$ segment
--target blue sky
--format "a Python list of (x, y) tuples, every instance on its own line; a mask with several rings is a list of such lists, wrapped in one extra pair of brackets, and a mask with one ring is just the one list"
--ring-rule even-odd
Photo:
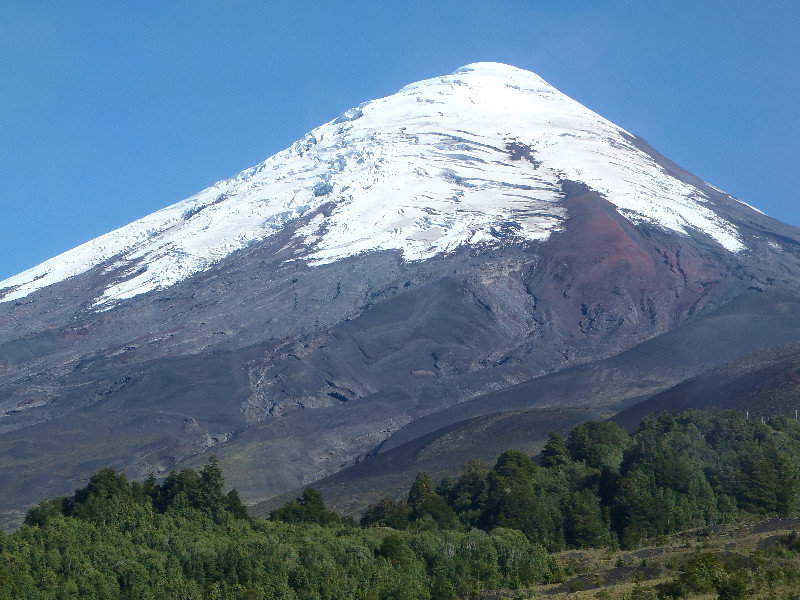
[(535, 71), (556, 87), (619, 125), (639, 135), (672, 160), (715, 185), (782, 220), (800, 226), (800, 2), (571, 2), (503, 1), (415, 2), (244, 1), (188, 2), (45, 2), (9, 0), (0, 4), (0, 280), (153, 211), (180, 200), (279, 151), (317, 125), (366, 100), (390, 94), (410, 82), (449, 72), (466, 63), (487, 60), (504, 62)]

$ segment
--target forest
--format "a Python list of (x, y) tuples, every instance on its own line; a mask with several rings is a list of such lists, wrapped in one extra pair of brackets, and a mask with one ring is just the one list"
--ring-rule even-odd
[[(795, 516), (800, 508), (800, 425), (796, 420), (780, 417), (761, 424), (739, 412), (707, 410), (672, 413), (646, 418), (632, 437), (613, 422), (585, 422), (573, 428), (566, 440), (552, 432), (537, 462), (516, 449), (504, 451), (491, 469), (479, 461), (468, 462), (458, 477), (445, 477), (436, 488), (427, 473), (418, 474), (405, 502), (387, 498), (369, 508), (361, 521), (362, 525), (377, 524), (401, 529), (421, 520), (432, 519), (440, 529), (476, 528), (487, 531), (503, 527), (523, 532), (528, 539), (554, 552), (565, 548), (606, 547), (634, 548), (650, 539), (699, 526), (736, 521), (744, 515)], [(272, 517), (287, 518), (283, 510), (274, 512)]]
[[(494, 466), (470, 460), (458, 475), (445, 477), (436, 485), (429, 474), (419, 473), (404, 499), (386, 498), (369, 507), (359, 521), (328, 510), (320, 493), (307, 487), (300, 497), (275, 510), (267, 518), (249, 515), (234, 489), (225, 493), (223, 474), (214, 456), (200, 472), (185, 470), (140, 483), (110, 469), (102, 470), (71, 496), (44, 500), (30, 510), (22, 527), (12, 533), (0, 533), (0, 598), (145, 598), (452, 599), (490, 590), (517, 590), (533, 584), (562, 581), (566, 575), (551, 553), (570, 548), (632, 549), (682, 530), (769, 516), (797, 516), (800, 512), (800, 423), (780, 417), (761, 424), (736, 411), (707, 410), (663, 414), (645, 419), (632, 436), (611, 422), (586, 422), (574, 428), (565, 439), (553, 432), (541, 455), (534, 458), (514, 449), (503, 452)], [(681, 597), (680, 585), (662, 588), (663, 597)]]

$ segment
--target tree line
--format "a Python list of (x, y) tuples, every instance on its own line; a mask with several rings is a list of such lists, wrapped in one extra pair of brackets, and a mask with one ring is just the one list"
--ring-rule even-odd
[(361, 521), (363, 525), (375, 524), (402, 529), (422, 520), (433, 520), (439, 528), (492, 530), (498, 527), (520, 530), (531, 540), (554, 552), (566, 548), (605, 547), (633, 548), (650, 539), (701, 526), (735, 521), (747, 515), (797, 516), (800, 503), (800, 424), (794, 419), (779, 417), (762, 424), (736, 411), (705, 410), (676, 414), (668, 412), (644, 419), (638, 431), (631, 436), (613, 422), (584, 422), (573, 429), (566, 440), (553, 432), (537, 461), (517, 449), (504, 452), (491, 469), (480, 461), (469, 461), (457, 477), (445, 476), (435, 488), (429, 474), (419, 473), (405, 500), (384, 499), (369, 507)]
[(223, 474), (215, 457), (198, 473), (190, 469), (171, 473), (160, 484), (152, 477), (141, 484), (106, 468), (71, 496), (45, 500), (29, 511), (22, 527), (11, 535), (0, 532), (0, 598), (153, 598), (452, 599), (491, 589), (518, 589), (534, 583), (559, 581), (565, 576), (549, 553), (563, 548), (632, 547), (676, 531), (758, 515), (796, 516), (800, 511), (800, 424), (780, 417), (762, 425), (738, 413), (711, 410), (659, 415), (646, 419), (632, 436), (611, 422), (588, 422), (575, 427), (565, 439), (553, 433), (538, 460), (514, 449), (503, 453), (492, 468), (479, 461), (469, 461), (458, 476), (445, 477), (436, 485), (427, 473), (419, 473), (404, 499), (385, 498), (369, 507), (359, 523), (327, 509), (320, 493), (308, 487), (302, 496), (273, 511), (268, 519), (248, 515), (235, 490), (225, 493)]

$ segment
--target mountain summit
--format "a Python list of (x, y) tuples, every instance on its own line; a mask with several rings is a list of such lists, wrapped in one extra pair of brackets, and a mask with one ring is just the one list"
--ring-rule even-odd
[(296, 258), (317, 265), (370, 251), (398, 250), (406, 260), (421, 260), (467, 245), (495, 244), (505, 236), (521, 241), (541, 241), (562, 228), (567, 215), (561, 181), (577, 181), (602, 194), (629, 221), (683, 234), (690, 230), (704, 233), (724, 249), (738, 253), (746, 248), (735, 224), (715, 210), (715, 202), (700, 188), (670, 176), (635, 140), (632, 135), (559, 92), (534, 73), (497, 63), (477, 63), (457, 69), (453, 74), (411, 84), (392, 96), (364, 103), (312, 131), (289, 148), (229, 180), (222, 181), (196, 195), (85, 244), (0, 283), (0, 301), (12, 301), (102, 264), (108, 273), (108, 283), (94, 305), (106, 305), (179, 282), (249, 244), (266, 239), (295, 219), (314, 215), (295, 235), (304, 250)]
[[(514, 434), (520, 446), (534, 453), (537, 436), (591, 415), (610, 416), (710, 368), (800, 336), (800, 232), (761, 213), (678, 167), (638, 138), (567, 97), (531, 72), (495, 63), (475, 63), (349, 110), (266, 161), (183, 201), (73, 249), (0, 284), (0, 520), (18, 522), (24, 507), (44, 496), (68, 493), (99, 469), (109, 465), (136, 477), (199, 464), (213, 450), (248, 503), (260, 502), (353, 465), (385, 464), (362, 459), (396, 448), (406, 465), (422, 446), (433, 457), (472, 441), (490, 458)], [(503, 414), (489, 426), (479, 418)]]

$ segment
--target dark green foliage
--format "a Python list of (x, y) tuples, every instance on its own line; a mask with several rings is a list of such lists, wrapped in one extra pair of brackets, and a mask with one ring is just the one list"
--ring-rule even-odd
[(422, 501), (417, 510), (412, 512), (412, 516), (415, 520), (420, 521), (426, 517), (430, 517), (440, 529), (450, 529), (457, 528), (459, 524), (458, 517), (454, 511), (440, 495), (436, 494), (432, 494)]
[(629, 598), (631, 600), (657, 600), (658, 596), (656, 590), (651, 587), (647, 587), (637, 584), (631, 591)]
[[(554, 551), (563, 547), (636, 546), (651, 538), (666, 535), (689, 528), (734, 520), (742, 514), (790, 516), (800, 513), (800, 425), (792, 419), (777, 419), (765, 425), (754, 421), (737, 412), (709, 410), (677, 414), (667, 413), (646, 419), (633, 437), (611, 422), (586, 422), (573, 429), (566, 442), (555, 433), (551, 434), (538, 466), (526, 454), (512, 449), (503, 453), (490, 471), (476, 463), (467, 464), (459, 477), (444, 477), (437, 490), (440, 497), (453, 509), (462, 525), (490, 530), (501, 527), (519, 530), (530, 539)], [(425, 500), (436, 496), (428, 474), (419, 474), (409, 494), (413, 520), (436, 511), (422, 509)], [(444, 518), (437, 516), (440, 527)]]
[(720, 580), (716, 582), (715, 589), (718, 595), (718, 600), (741, 600), (750, 597), (751, 583), (750, 577), (748, 571), (741, 567), (728, 567), (724, 575)]
[(200, 475), (190, 469), (170, 473), (160, 486), (152, 476), (143, 484), (128, 481), (126, 476), (109, 468), (103, 469), (91, 477), (87, 486), (78, 490), (70, 497), (45, 500), (28, 512), (24, 521), (26, 525), (45, 525), (59, 516), (73, 517), (100, 526), (110, 525), (122, 530), (135, 528), (153, 519), (155, 514), (173, 513), (178, 514), (199, 511), (216, 520), (230, 518), (247, 519), (247, 513), (235, 490), (231, 490), (227, 495), (222, 492), (224, 481), (216, 456), (212, 455)]
[[(106, 469), (93, 477), (88, 485), (69, 498), (44, 501), (29, 512), (25, 525), (11, 535), (0, 534), (0, 600), (25, 599), (202, 599), (408, 599), (453, 598), (469, 596), (489, 587), (512, 588), (549, 580), (555, 566), (544, 550), (519, 533), (500, 529), (490, 533), (430, 530), (413, 532), (353, 527), (326, 509), (319, 494), (309, 487), (301, 498), (276, 511), (292, 523), (247, 518), (236, 492), (222, 494), (223, 479), (215, 460), (198, 474), (184, 471), (171, 474), (160, 486), (152, 478), (143, 485), (128, 482), (125, 476)], [(420, 512), (436, 497), (452, 513), (443, 498), (431, 490), (423, 476), (415, 502)], [(421, 519), (434, 520), (428, 512)]]
[(221, 494), (224, 481), (217, 457), (212, 454), (207, 465), (201, 470), (200, 477), (198, 495), (198, 502), (201, 509), (206, 510), (209, 514), (213, 516), (228, 508), (228, 499)]
[(576, 461), (583, 461), (590, 467), (600, 470), (606, 467), (616, 470), (622, 461), (624, 452), (631, 444), (631, 439), (625, 431), (617, 425), (609, 421), (598, 422), (589, 421), (576, 426), (570, 433), (567, 443), (572, 459)]
[(541, 466), (548, 468), (556, 468), (565, 465), (570, 459), (570, 453), (562, 437), (557, 432), (551, 432), (547, 444), (544, 446), (541, 457)]
[(248, 518), (247, 510), (242, 502), (236, 489), (231, 489), (227, 495), (227, 509), (235, 518), (240, 519)]
[[(785, 418), (762, 425), (734, 412), (698, 411), (647, 418), (633, 437), (608, 423), (586, 423), (574, 429), (566, 443), (552, 435), (539, 467), (525, 452), (506, 450), (491, 470), (479, 462), (469, 462), (458, 477), (445, 478), (436, 489), (429, 474), (419, 473), (405, 502), (385, 498), (367, 510), (360, 529), (327, 509), (320, 494), (312, 488), (272, 513), (272, 521), (249, 517), (236, 492), (223, 493), (223, 476), (215, 458), (198, 473), (188, 470), (170, 474), (160, 485), (152, 477), (140, 485), (109, 469), (101, 471), (71, 497), (45, 500), (29, 512), (21, 529), (10, 535), (0, 534), (0, 598), (256, 598), (453, 599), (496, 588), (519, 589), (536, 582), (563, 581), (563, 574), (545, 551), (566, 547), (635, 546), (643, 541), (687, 528), (734, 520), (743, 514), (795, 516), (800, 505), (800, 424)], [(797, 535), (779, 539), (767, 561), (699, 553), (681, 566), (679, 576), (654, 588), (638, 586), (632, 593), (641, 598), (676, 598), (708, 593), (729, 600), (749, 597), (753, 588), (781, 581), (800, 586), (800, 571), (779, 562), (800, 552)]]
[(408, 526), (411, 509), (405, 501), (396, 501), (387, 497), (374, 504), (369, 506), (361, 520), (361, 525), (365, 527), (371, 525), (389, 527), (400, 530), (404, 529)]
[(383, 539), (380, 546), (375, 552), (376, 556), (381, 556), (390, 560), (393, 565), (403, 564), (407, 564), (413, 561), (414, 555), (404, 539), (399, 534), (390, 534)]
[(409, 491), (407, 503), (410, 509), (409, 519), (413, 521), (419, 521), (429, 516), (439, 528), (454, 528), (458, 523), (458, 519), (455, 513), (442, 496), (437, 493), (430, 475), (424, 472), (419, 472)]
[(434, 485), (430, 475), (425, 472), (418, 472), (414, 482), (409, 491), (407, 502), (412, 511), (412, 514), (419, 510), (426, 499), (436, 493)]
[(25, 517), (24, 524), (34, 526), (42, 526), (46, 525), (64, 514), (64, 506), (65, 498), (59, 498), (52, 500), (44, 499), (37, 506), (29, 510)]
[(443, 479), (437, 491), (455, 511), (463, 524), (469, 526), (475, 526), (484, 508), (487, 498), (487, 479), (489, 472), (489, 467), (481, 460), (469, 460), (464, 466), (458, 478), (448, 476)]
[(315, 523), (321, 525), (331, 525), (341, 523), (341, 519), (336, 513), (327, 510), (321, 494), (313, 488), (309, 487), (304, 489), (301, 498), (289, 501), (286, 505), (271, 512), (270, 519), (290, 523)]
[(790, 553), (796, 553), (800, 552), (800, 536), (797, 531), (793, 531), (789, 534), (778, 539), (778, 547), (784, 549)]
[(503, 527), (521, 530), (532, 540), (536, 540), (547, 546), (553, 546), (556, 540), (555, 525), (545, 501), (535, 490), (532, 481), (538, 467), (533, 463), (531, 458), (524, 453), (516, 450), (508, 450), (500, 456), (494, 468), (487, 477), (487, 498), (480, 524), (485, 528)]
[(226, 514), (231, 514), (238, 518), (246, 518), (247, 514), (238, 497), (238, 492), (232, 490), (227, 495), (223, 493), (224, 480), (216, 455), (211, 455), (207, 464), (199, 474), (193, 470), (187, 469), (177, 472), (171, 471), (159, 487), (152, 476), (141, 486), (141, 493), (150, 499), (155, 509), (162, 514), (167, 512), (184, 513), (190, 510), (199, 511), (219, 521)]
[(656, 589), (660, 598), (683, 598), (691, 595), (715, 592), (720, 600), (740, 600), (751, 596), (751, 592), (753, 574), (751, 570), (746, 568), (741, 557), (735, 556), (724, 558), (709, 552), (702, 552), (692, 555), (680, 568), (679, 576), (671, 580), (657, 585)]
[(431, 600), (455, 600), (457, 597), (455, 585), (447, 579), (443, 578), (438, 578), (434, 580), (431, 591)]
[(612, 537), (605, 519), (599, 498), (591, 489), (585, 489), (568, 494), (563, 507), (564, 515), (564, 533), (567, 545), (571, 547), (592, 547), (607, 546), (611, 544)]
[(613, 501), (613, 528), (619, 535), (624, 546), (634, 545), (646, 537), (670, 533), (690, 527), (735, 519), (739, 513), (788, 515), (796, 514), (800, 488), (798, 484), (799, 427), (797, 422), (781, 421), (779, 427), (758, 423), (735, 411), (690, 411), (678, 415), (667, 413), (645, 420), (640, 431), (634, 437), (634, 446), (626, 452)]

